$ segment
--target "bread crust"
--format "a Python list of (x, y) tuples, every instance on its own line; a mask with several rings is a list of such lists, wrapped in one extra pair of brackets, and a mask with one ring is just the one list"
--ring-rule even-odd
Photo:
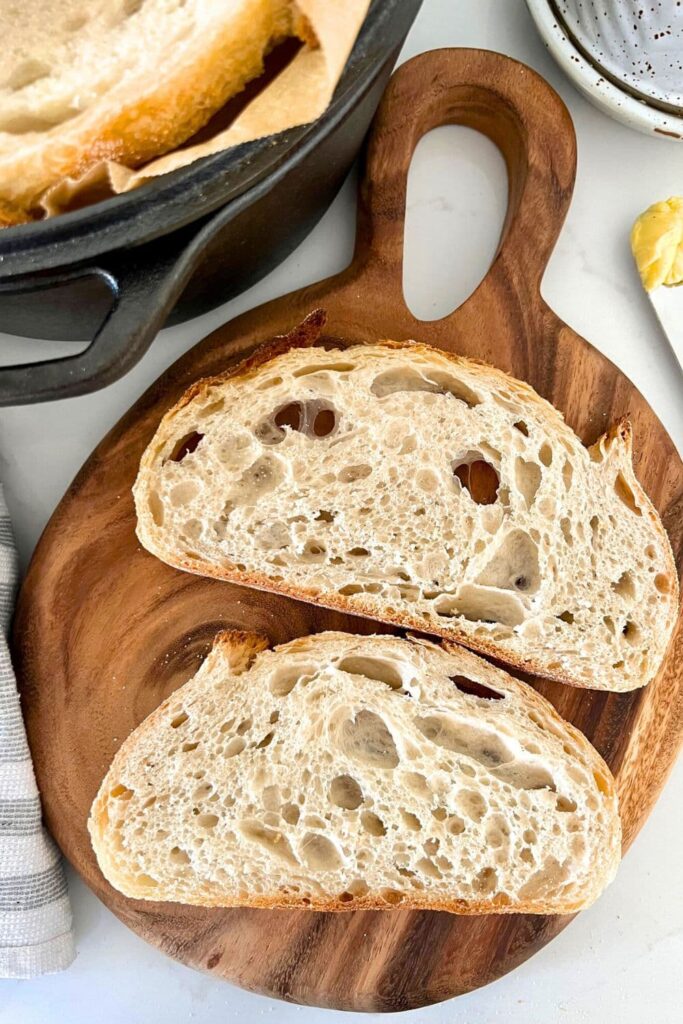
[[(352, 601), (340, 594), (324, 593), (274, 580), (265, 574), (218, 566), (206, 561), (177, 558), (173, 551), (162, 547), (144, 528), (138, 515), (137, 534), (142, 544), (168, 564), (183, 571), (239, 584), (411, 630), (416, 630), (453, 641), (514, 669), (580, 688), (598, 689), (562, 670), (551, 671), (532, 658), (517, 657), (494, 642), (468, 634), (454, 625), (442, 628), (430, 621), (394, 609), (391, 615), (385, 614), (371, 602), (357, 597)], [(154, 437), (160, 437), (181, 409), (227, 381), (247, 380), (257, 375), (262, 366), (293, 348), (314, 346), (325, 326), (326, 316), (324, 310), (316, 309), (288, 334), (261, 345), (249, 356), (221, 374), (201, 379), (191, 386), (162, 418)], [(635, 475), (632, 464), (632, 429), (628, 419), (622, 418), (594, 443), (589, 450), (605, 459), (615, 458), (629, 472), (628, 482), (643, 513), (648, 519), (661, 544), (667, 563), (666, 571), (674, 588), (673, 603), (677, 608), (679, 599), (678, 576), (670, 541), (657, 513)], [(564, 420), (561, 413), (535, 392), (531, 386), (482, 361), (468, 359), (439, 348), (438, 352), (456, 367), (475, 368), (487, 378), (514, 390), (543, 414), (550, 412)], [(428, 354), (435, 350), (430, 346), (416, 341), (399, 342), (381, 338), (376, 344), (394, 350), (408, 349)], [(134, 490), (135, 496), (144, 486), (145, 473), (152, 468), (157, 453), (148, 446), (143, 456)], [(626, 692), (643, 686), (643, 682), (625, 680), (618, 692)]]
[[(531, 901), (509, 904), (497, 896), (491, 900), (471, 902), (460, 900), (419, 899), (408, 895), (395, 907), (378, 897), (355, 898), (352, 906), (338, 900), (326, 900), (313, 896), (306, 904), (294, 897), (273, 896), (247, 897), (242, 901), (233, 904), (198, 898), (188, 905), (210, 908), (238, 908), (276, 910), (280, 909), (303, 910), (318, 912), (349, 913), (368, 910), (373, 911), (408, 910), (439, 911), (465, 916), (493, 914), (531, 914), (560, 916), (577, 914), (591, 905), (600, 893), (596, 892), (594, 898), (586, 901), (558, 901), (552, 903), (548, 901)], [(153, 902), (133, 893), (127, 893), (122, 889), (123, 894), (146, 903)]]
[[(339, 913), (360, 910), (432, 910), (467, 915), (519, 913), (565, 915), (574, 914), (591, 905), (603, 890), (603, 885), (595, 884), (583, 899), (530, 899), (513, 902), (503, 894), (484, 900), (448, 900), (406, 893), (398, 904), (390, 904), (375, 892), (354, 898), (352, 905), (337, 898), (323, 898), (312, 893), (305, 903), (300, 897), (280, 893), (241, 896), (236, 902), (226, 902), (226, 898), (206, 898), (197, 893), (189, 905), (207, 907), (241, 907), (259, 909), (292, 909)], [(580, 731), (561, 717), (550, 703), (527, 684), (507, 675), (505, 686), (569, 735), (599, 777), (601, 792), (614, 810), (614, 828), (607, 840), (613, 856), (605, 869), (595, 873), (597, 883), (606, 876), (612, 877), (620, 860), (620, 822), (618, 817), (616, 784), (609, 768), (601, 756)], [(125, 879), (117, 874), (103, 837), (106, 820), (106, 802), (110, 776), (115, 776), (126, 762), (129, 743), (143, 733), (153, 733), (165, 717), (168, 707), (177, 702), (177, 693), (173, 693), (127, 738), (117, 752), (93, 803), (88, 822), (92, 845), (101, 867), (106, 866), (105, 876), (109, 879), (116, 878), (116, 888), (128, 897), (154, 903), (160, 901), (148, 899), (133, 887), (127, 887)], [(226, 629), (217, 634), (207, 660), (223, 657), (235, 674), (234, 664), (241, 665), (236, 675), (247, 669), (256, 655), (270, 647), (268, 639), (260, 634)], [(283, 649), (294, 651), (299, 644), (309, 646), (311, 641), (347, 639), (350, 635), (339, 631), (326, 631), (273, 647), (275, 653)], [(457, 643), (442, 640), (440, 644), (409, 635), (408, 640), (427, 647), (441, 646), (448, 654), (463, 655)]]
[[(178, 62), (169, 56), (158, 76), (135, 74), (125, 88), (116, 88), (100, 98), (83, 113), (48, 132), (26, 134), (19, 143), (16, 137), (0, 132), (0, 197), (26, 215), (36, 208), (44, 192), (65, 178), (78, 179), (100, 162), (115, 161), (133, 169), (177, 147), (207, 123), (216, 111), (263, 70), (263, 59), (269, 49), (304, 26), (300, 18), (293, 18), (292, 0), (270, 0), (243, 11), (240, 23), (227, 21), (223, 31), (197, 39), (190, 54)], [(230, 62), (239, 46), (239, 68)], [(0, 225), (6, 224), (0, 210)], [(8, 142), (2, 146), (3, 134)]]
[(5, 227), (12, 227), (30, 221), (30, 216), (25, 212), (19, 209), (11, 203), (7, 202), (0, 198), (0, 228)]

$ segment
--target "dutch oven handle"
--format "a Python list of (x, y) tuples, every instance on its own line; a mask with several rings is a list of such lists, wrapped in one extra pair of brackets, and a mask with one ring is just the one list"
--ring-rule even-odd
[(201, 252), (213, 234), (214, 222), (220, 214), (208, 220), (198, 231), (196, 224), (153, 243), (108, 255), (91, 265), (70, 268), (55, 274), (25, 280), (9, 279), (0, 283), (0, 294), (26, 294), (93, 276), (100, 277), (112, 293), (113, 302), (105, 318), (87, 349), (75, 355), (19, 365), (0, 367), (0, 406), (20, 405), (76, 396), (91, 392), (116, 381), (135, 365), (148, 348), (173, 307), (189, 278)]

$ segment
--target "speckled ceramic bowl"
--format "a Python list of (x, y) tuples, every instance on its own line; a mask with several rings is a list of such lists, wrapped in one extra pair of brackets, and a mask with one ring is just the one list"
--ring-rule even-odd
[(639, 0), (526, 0), (528, 8), (549, 51), (581, 91), (600, 109), (632, 128), (659, 137), (683, 140), (683, 7), (672, 0), (647, 5)]

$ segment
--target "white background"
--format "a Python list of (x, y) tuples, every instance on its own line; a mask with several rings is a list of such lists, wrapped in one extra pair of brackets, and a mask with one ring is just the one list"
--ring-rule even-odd
[[(561, 93), (574, 118), (579, 144), (578, 178), (572, 208), (544, 280), (543, 294), (560, 315), (634, 379), (683, 451), (683, 378), (664, 342), (638, 282), (628, 248), (628, 231), (635, 216), (653, 201), (683, 191), (683, 144), (640, 136), (594, 110), (561, 75), (543, 48), (522, 0), (426, 0), (401, 57), (442, 46), (476, 46), (502, 51), (537, 68)], [(500, 1021), (509, 1024), (602, 1024), (606, 1022), (664, 1024), (680, 1019), (683, 960), (683, 898), (680, 879), (683, 836), (683, 765), (679, 764), (609, 891), (554, 942), (512, 974), (485, 989), (442, 1005), (399, 1015), (402, 1022), (485, 1024)], [(98, 440), (164, 368), (213, 328), (252, 306), (339, 270), (349, 261), (353, 242), (354, 184), (350, 181), (315, 231), (283, 265), (246, 294), (197, 320), (162, 333), (140, 364), (123, 380), (91, 396), (41, 406), (0, 410), (0, 469), (24, 564), (62, 492)], [(340, 1014), (280, 1003), (245, 992), (176, 964), (126, 930), (69, 871), (79, 958), (67, 972), (31, 982), (0, 982), (0, 1020), (17, 1024), (91, 1024), (140, 1024), (276, 1020), (304, 1024), (327, 1024)], [(421, 142), (410, 172), (406, 289), (413, 310), (426, 319), (441, 315), (464, 299), (484, 273), (494, 251), (505, 208), (505, 172), (501, 157), (488, 141), (465, 128), (439, 129)], [(3, 362), (38, 358), (55, 350), (52, 345), (0, 336)], [(368, 1015), (345, 1014), (344, 1021), (368, 1021)]]

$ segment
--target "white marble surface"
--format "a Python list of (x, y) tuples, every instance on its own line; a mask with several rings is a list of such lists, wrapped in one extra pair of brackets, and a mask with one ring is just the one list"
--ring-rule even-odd
[[(427, 0), (404, 49), (403, 59), (428, 48), (452, 45), (488, 47), (524, 60), (545, 75), (564, 97), (574, 118), (579, 142), (579, 171), (573, 206), (544, 280), (544, 295), (559, 314), (625, 370), (637, 383), (683, 451), (683, 380), (639, 287), (628, 249), (628, 231), (633, 218), (651, 202), (683, 190), (683, 148), (639, 135), (611, 121), (588, 105), (560, 74), (539, 42), (522, 0)], [(432, 1024), (505, 1022), (587, 1024), (616, 1020), (623, 1024), (668, 1024), (680, 1018), (683, 911), (680, 876), (683, 835), (683, 764), (677, 765), (656, 808), (604, 897), (531, 961), (497, 983), (461, 999), (401, 1016), (400, 1020)], [(24, 563), (67, 484), (100, 437), (169, 363), (217, 325), (249, 307), (340, 269), (351, 257), (354, 191), (349, 182), (318, 228), (280, 268), (245, 295), (187, 325), (163, 332), (141, 363), (125, 379), (94, 395), (41, 406), (0, 410), (0, 468)], [(0, 1020), (9, 1024), (91, 1024), (137, 1024), (274, 1020), (321, 1024), (336, 1018), (332, 1012), (287, 1005), (244, 992), (173, 963), (128, 931), (70, 874), (79, 956), (68, 972), (36, 981), (0, 983)], [(413, 309), (427, 320), (462, 302), (486, 270), (504, 213), (504, 167), (492, 144), (466, 129), (441, 129), (422, 142), (410, 173), (406, 291)], [(2, 361), (11, 362), (53, 350), (51, 345), (0, 337)], [(367, 1016), (346, 1015), (345, 1020), (368, 1020)]]

